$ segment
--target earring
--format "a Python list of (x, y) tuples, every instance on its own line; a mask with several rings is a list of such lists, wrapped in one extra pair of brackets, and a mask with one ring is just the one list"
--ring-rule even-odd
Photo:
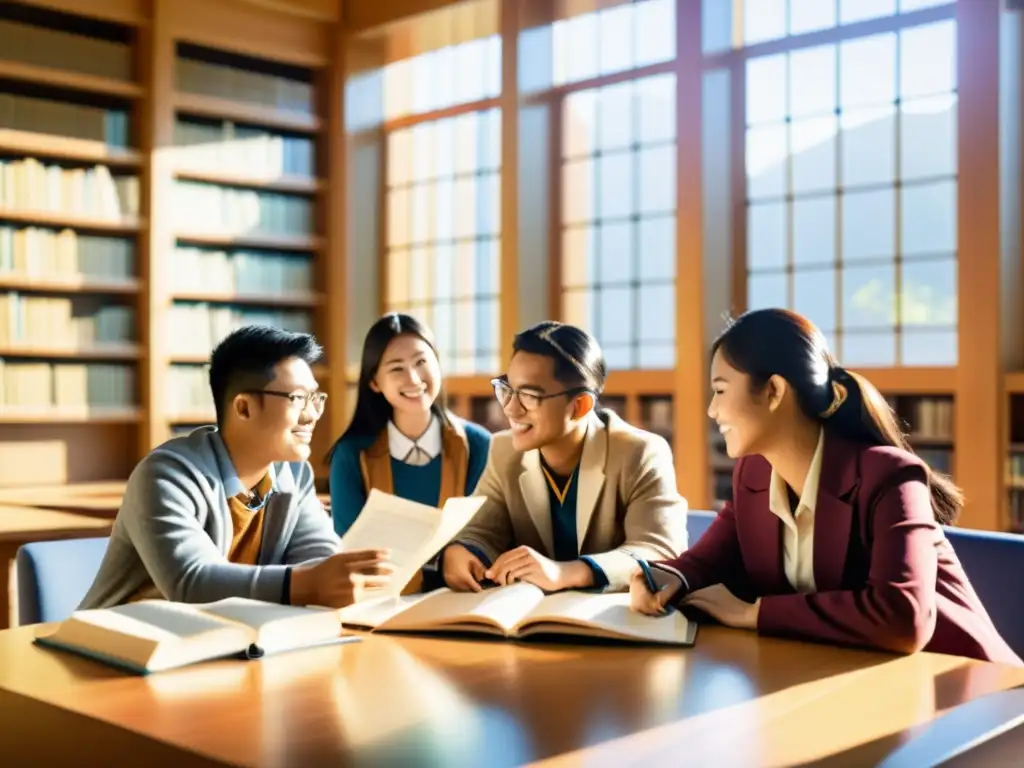
[(833, 397), (831, 402), (827, 409), (820, 414), (821, 418), (826, 419), (830, 418), (840, 408), (847, 398), (848, 393), (847, 389), (843, 384), (833, 381), (832, 383)]

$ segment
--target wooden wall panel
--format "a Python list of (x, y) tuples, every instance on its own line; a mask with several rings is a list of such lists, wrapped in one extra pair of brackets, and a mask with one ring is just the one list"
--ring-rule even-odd
[(244, 0), (175, 0), (168, 12), (168, 22), (176, 39), (233, 52), (303, 66), (315, 67), (326, 66), (332, 57), (331, 26), (312, 19), (290, 16), (252, 6)]
[(341, 17), (341, 3), (345, 0), (243, 0), (247, 5), (280, 13), (323, 22), (338, 22)]
[(502, 54), (501, 139), (500, 220), (500, 283), (499, 364), (503, 365), (511, 358), (513, 336), (518, 331), (519, 317), (518, 307), (519, 201), (519, 88), (518, 84), (519, 52), (517, 43), (519, 23), (518, 13), (520, 0), (502, 0), (501, 10)]
[(150, 17), (149, 11), (152, 0), (21, 0), (28, 5), (74, 14), (90, 18), (123, 23), (136, 26), (146, 24)]

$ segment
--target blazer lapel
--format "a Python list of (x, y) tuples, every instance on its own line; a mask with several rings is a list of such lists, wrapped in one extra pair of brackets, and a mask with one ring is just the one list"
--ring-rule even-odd
[(554, 547), (548, 488), (541, 465), (539, 450), (532, 450), (525, 453), (522, 460), (522, 471), (519, 478), (520, 490), (528, 512), (544, 545), (546, 555), (553, 556)]
[(607, 427), (592, 413), (588, 420), (588, 426), (577, 479), (577, 503), (576, 507), (577, 551), (581, 552), (586, 535), (605, 481), (605, 467), (608, 453), (607, 448), (608, 440)]
[(826, 434), (821, 473), (814, 522), (813, 565), (816, 590), (820, 592), (842, 589), (853, 519), (853, 495), (858, 483), (857, 472), (856, 447), (836, 436)]
[(746, 568), (751, 583), (763, 585), (763, 594), (784, 594), (794, 591), (785, 577), (782, 548), (782, 521), (770, 510), (770, 488), (771, 468), (767, 461), (758, 456), (747, 459), (734, 503), (738, 535), (740, 539)]

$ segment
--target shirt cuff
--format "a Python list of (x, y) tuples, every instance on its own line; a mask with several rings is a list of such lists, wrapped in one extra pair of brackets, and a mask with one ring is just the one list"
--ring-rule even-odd
[(291, 605), (290, 592), (290, 587), (292, 571), (292, 566), (287, 567), (283, 578), (283, 582), (281, 603), (284, 605)]
[(579, 559), (586, 563), (591, 569), (593, 573), (594, 584), (590, 589), (597, 591), (602, 591), (608, 587), (609, 581), (603, 569), (589, 556), (583, 556)]

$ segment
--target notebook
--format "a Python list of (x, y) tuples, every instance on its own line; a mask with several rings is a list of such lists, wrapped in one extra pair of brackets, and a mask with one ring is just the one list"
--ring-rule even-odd
[(376, 599), (355, 604), (339, 611), (343, 625), (371, 629), (376, 632), (467, 632), (517, 639), (540, 635), (567, 635), (628, 642), (690, 646), (696, 641), (697, 625), (677, 610), (655, 618), (630, 611), (628, 593), (594, 593), (571, 590), (548, 594), (532, 584), (519, 583), (475, 592), (454, 592), (444, 587), (426, 594)]
[(360, 638), (344, 631), (337, 611), (275, 604), (243, 598), (230, 598), (206, 604), (188, 604), (159, 600), (146, 600), (104, 609), (77, 611), (57, 626), (42, 628), (34, 640), (40, 645), (70, 651), (139, 674), (153, 673), (213, 659), (231, 657), (254, 659), (269, 654), (330, 643), (349, 642)]

